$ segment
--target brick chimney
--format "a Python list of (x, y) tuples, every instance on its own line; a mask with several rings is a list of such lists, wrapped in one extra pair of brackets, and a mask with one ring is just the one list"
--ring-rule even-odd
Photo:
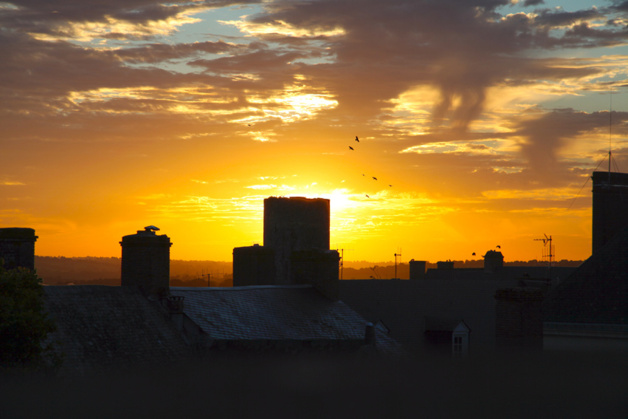
[(0, 228), (0, 265), (7, 269), (12, 269), (21, 267), (34, 270), (34, 244), (38, 237), (35, 234), (35, 230), (31, 228), (20, 228), (15, 227), (11, 228)]
[(169, 249), (172, 244), (167, 235), (158, 235), (154, 232), (160, 229), (153, 226), (149, 226), (133, 235), (124, 236), (120, 243), (122, 247), (121, 285), (138, 289), (148, 296), (165, 297), (169, 292)]

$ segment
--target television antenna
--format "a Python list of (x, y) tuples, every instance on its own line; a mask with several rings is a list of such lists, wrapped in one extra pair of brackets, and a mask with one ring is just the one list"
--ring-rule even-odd
[(340, 259), (339, 263), (340, 267), (340, 280), (344, 279), (343, 278), (344, 262), (344, 252), (345, 250), (349, 251), (354, 249), (337, 249), (338, 252), (339, 250), (340, 255)]
[(398, 249), (398, 252), (400, 253), (394, 253), (395, 261), (395, 275), (394, 279), (398, 279), (397, 272), (397, 257), (401, 258), (399, 257), (403, 256), (401, 254), (401, 249)]
[(548, 236), (544, 233), (544, 238), (536, 239), (533, 240), (538, 241), (542, 241), (544, 246), (542, 257), (544, 258), (548, 258), (548, 266), (551, 270), (552, 264), (552, 259), (555, 255), (554, 248), (552, 244), (552, 235)]

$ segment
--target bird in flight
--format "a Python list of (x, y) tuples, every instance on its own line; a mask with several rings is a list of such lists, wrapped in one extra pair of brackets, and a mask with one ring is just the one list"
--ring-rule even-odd
[(372, 179), (377, 180), (375, 181), (379, 180), (377, 178), (373, 176)]
[(359, 139), (357, 135), (355, 138), (356, 143), (357, 142), (359, 142)]
[(370, 196), (368, 194), (364, 195), (368, 198), (370, 198)]
[(497, 245), (496, 248), (501, 249), (501, 246), (499, 245)]
[(354, 150), (354, 148), (350, 146), (349, 147), (350, 150)]

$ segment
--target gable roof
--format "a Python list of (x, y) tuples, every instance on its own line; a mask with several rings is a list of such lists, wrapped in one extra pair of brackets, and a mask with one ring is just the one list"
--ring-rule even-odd
[(553, 322), (616, 324), (628, 324), (628, 227), (615, 235), (613, 239), (583, 263), (576, 271), (553, 290), (544, 303), (544, 321)]
[(138, 291), (124, 287), (84, 285), (80, 286), (45, 286), (45, 308), (49, 315), (56, 322), (57, 330), (49, 335), (49, 340), (54, 343), (56, 352), (63, 357), (62, 370), (83, 373), (115, 367), (135, 367), (179, 359), (190, 355), (190, 350), (185, 344), (179, 333), (166, 318), (164, 313), (157, 304), (148, 300)]
[(171, 287), (171, 295), (184, 297), (184, 305), (183, 312), (191, 319), (215, 342), (276, 342), (283, 341), (353, 343), (361, 344), (364, 342), (366, 321), (359, 315), (345, 304), (339, 301), (332, 301), (324, 297), (309, 285), (294, 285), (290, 286), (250, 286), (227, 288), (199, 288)]

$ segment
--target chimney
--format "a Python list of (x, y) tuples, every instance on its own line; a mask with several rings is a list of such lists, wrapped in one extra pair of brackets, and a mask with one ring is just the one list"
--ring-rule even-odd
[(20, 267), (34, 270), (34, 244), (38, 237), (35, 234), (35, 230), (31, 228), (0, 228), (0, 265), (7, 269), (12, 269)]
[(489, 250), (484, 256), (484, 273), (494, 273), (502, 268), (503, 268), (503, 256), (501, 252), (497, 251)]
[(290, 262), (292, 269), (292, 276), (289, 281), (294, 284), (311, 284), (322, 294), (329, 299), (333, 301), (339, 300), (339, 263), (340, 257), (338, 252), (334, 250), (320, 250), (313, 249), (309, 250), (295, 251), (291, 254)]
[(409, 261), (410, 276), (410, 280), (418, 280), (425, 279), (426, 267), (426, 261), (416, 261), (413, 259)]
[(137, 234), (124, 236), (120, 243), (122, 247), (121, 285), (138, 289), (147, 296), (165, 297), (169, 292), (169, 249), (172, 244), (167, 235), (157, 235), (158, 227), (148, 226), (143, 230), (137, 231)]
[(449, 260), (447, 261), (438, 261), (437, 264), (437, 269), (440, 270), (453, 270), (454, 268), (454, 262)]

